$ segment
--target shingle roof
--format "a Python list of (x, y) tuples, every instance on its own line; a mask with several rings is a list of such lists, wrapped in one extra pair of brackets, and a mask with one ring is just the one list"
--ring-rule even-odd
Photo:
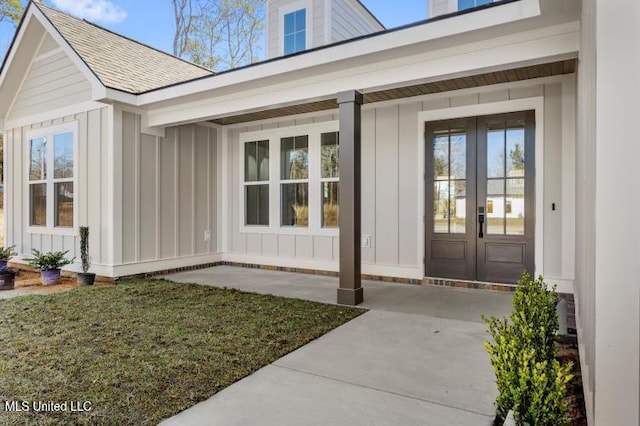
[(110, 31), (42, 4), (34, 2), (52, 24), (105, 86), (127, 92), (136, 94), (166, 86), (214, 74), (213, 72)]

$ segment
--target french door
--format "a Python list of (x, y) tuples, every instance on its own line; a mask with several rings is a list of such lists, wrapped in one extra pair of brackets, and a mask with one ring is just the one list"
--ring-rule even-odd
[(533, 274), (534, 260), (535, 198), (534, 125), (534, 111), (514, 113), (430, 122), (426, 124), (425, 134), (426, 146), (426, 210), (425, 261), (426, 275), (432, 277), (506, 283), (515, 283), (525, 269)]

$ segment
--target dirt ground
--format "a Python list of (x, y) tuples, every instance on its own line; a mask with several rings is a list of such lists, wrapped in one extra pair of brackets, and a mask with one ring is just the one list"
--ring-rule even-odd
[[(22, 270), (19, 270), (15, 280), (15, 288), (11, 290), (4, 290), (0, 291), (0, 300), (7, 299), (23, 295), (36, 294), (48, 294), (70, 290), (78, 286), (75, 276), (62, 276), (62, 280), (60, 284), (44, 286), (41, 281), (40, 273)], [(96, 286), (113, 285), (110, 282), (95, 282)]]

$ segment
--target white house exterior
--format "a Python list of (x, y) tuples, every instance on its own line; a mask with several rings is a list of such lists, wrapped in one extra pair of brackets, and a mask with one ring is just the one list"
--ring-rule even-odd
[[(429, 0), (429, 20), (388, 31), (356, 0), (271, 0), (267, 8), (267, 61), (217, 75), (41, 5), (29, 5), (0, 74), (0, 122), (5, 142), (5, 245), (14, 245), (22, 257), (33, 249), (78, 251), (77, 226), (90, 226), (92, 267), (100, 275), (115, 277), (225, 262), (335, 272), (341, 269), (341, 243), (357, 237), (351, 259), (361, 258), (361, 273), (391, 280), (417, 282), (428, 279), (509, 285), (522, 269), (542, 275), (560, 291), (575, 294), (582, 367), (590, 424), (639, 424), (640, 296), (638, 282), (638, 194), (626, 185), (640, 155), (628, 132), (637, 112), (639, 7), (634, 1), (578, 0), (507, 0), (461, 8), (459, 2)], [(338, 231), (338, 203), (342, 208), (339, 220), (359, 210), (353, 229)], [(345, 205), (337, 190), (359, 192), (361, 207)]]

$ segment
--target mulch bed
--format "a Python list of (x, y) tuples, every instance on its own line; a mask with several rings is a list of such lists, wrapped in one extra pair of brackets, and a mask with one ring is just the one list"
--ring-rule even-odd
[(585, 405), (581, 370), (579, 356), (577, 338), (574, 336), (559, 336), (556, 341), (557, 352), (556, 357), (563, 364), (569, 362), (573, 362), (573, 367), (572, 371), (573, 377), (568, 386), (567, 398), (569, 402), (569, 414), (570, 421), (569, 425), (574, 426), (586, 426), (587, 422)]

